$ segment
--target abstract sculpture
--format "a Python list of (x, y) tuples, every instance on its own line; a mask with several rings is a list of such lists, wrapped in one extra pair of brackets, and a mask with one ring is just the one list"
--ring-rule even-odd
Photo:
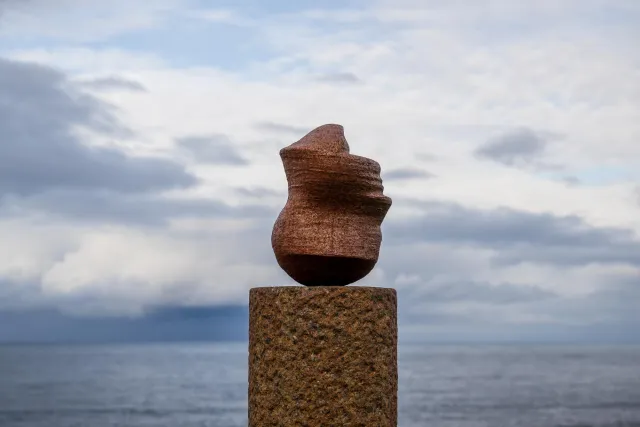
[(384, 196), (379, 164), (371, 159), (350, 154), (343, 127), (335, 124), (327, 124), (313, 130), (301, 139), (280, 151), (288, 183), (288, 200), (275, 223), (272, 235), (272, 245), (278, 263), (285, 272), (296, 281), (307, 286), (342, 286), (350, 284), (366, 276), (377, 263), (381, 241), (381, 224), (391, 205), (391, 199)]
[(379, 163), (350, 153), (342, 125), (329, 124), (316, 128), (298, 141), (280, 151), (288, 183), (288, 199), (273, 228), (272, 245), (278, 263), (295, 281), (307, 286), (274, 286), (251, 288), (249, 296), (249, 346), (248, 427), (338, 426), (343, 427), (397, 427), (397, 295), (394, 288), (346, 286), (366, 276), (377, 262), (381, 243), (381, 224), (391, 205), (391, 199), (383, 195)]

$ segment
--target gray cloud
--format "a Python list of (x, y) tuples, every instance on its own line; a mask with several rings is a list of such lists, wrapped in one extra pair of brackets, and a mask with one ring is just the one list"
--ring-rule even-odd
[(284, 192), (278, 191), (263, 187), (255, 187), (247, 188), (241, 187), (234, 190), (240, 195), (247, 197), (255, 198), (278, 197), (286, 197), (288, 193)]
[(0, 18), (2, 15), (3, 10), (5, 10), (9, 8), (9, 6), (16, 5), (21, 5), (28, 4), (33, 1), (31, 0), (0, 0)]
[(509, 209), (481, 210), (468, 208), (455, 204), (436, 202), (414, 202), (405, 200), (404, 203), (411, 203), (424, 209), (425, 213), (412, 219), (405, 219), (401, 222), (390, 222), (386, 227), (385, 240), (391, 244), (409, 244), (417, 242), (442, 243), (454, 243), (496, 250), (495, 262), (503, 264), (514, 264), (527, 261), (563, 265), (582, 265), (592, 263), (625, 263), (640, 266), (640, 241), (631, 230), (620, 228), (593, 227), (587, 224), (579, 217), (531, 213)]
[(227, 136), (220, 134), (205, 136), (192, 136), (180, 138), (176, 141), (183, 149), (190, 153), (193, 158), (199, 162), (222, 165), (247, 165), (248, 161), (242, 156)]
[[(435, 282), (427, 280), (412, 288), (401, 288), (398, 294), (399, 304), (405, 308), (400, 314), (401, 321), (408, 323), (419, 323), (427, 321), (433, 325), (449, 325), (459, 323), (480, 323), (496, 320), (507, 310), (513, 307), (517, 307), (523, 311), (535, 311), (536, 307), (542, 306), (548, 302), (552, 303), (563, 300), (558, 294), (532, 286), (525, 286), (507, 283), (494, 284), (469, 280), (454, 280)], [(469, 310), (450, 310), (451, 306), (467, 305)], [(488, 319), (486, 313), (491, 313)]]
[(437, 176), (427, 171), (422, 169), (412, 168), (399, 168), (386, 171), (388, 172), (383, 171), (383, 179), (391, 181), (394, 180), (425, 179), (431, 179)]
[[(476, 209), (439, 201), (427, 202), (395, 198), (395, 206), (408, 205), (424, 210), (422, 214), (400, 220), (390, 217), (383, 225), (383, 244), (379, 267), (398, 290), (399, 306), (399, 321), (408, 325), (424, 325), (430, 332), (414, 332), (414, 337), (458, 337), (464, 341), (474, 336), (491, 339), (501, 336), (505, 339), (547, 339), (555, 336), (558, 340), (583, 340), (606, 338), (608, 332), (615, 330), (618, 341), (628, 341), (640, 325), (640, 314), (634, 304), (640, 297), (638, 282), (622, 265), (640, 269), (640, 240), (631, 229), (591, 226), (580, 217), (532, 213), (510, 209)], [(596, 290), (584, 296), (564, 295), (566, 275), (559, 275), (557, 283), (524, 284), (473, 280), (476, 273), (486, 277), (487, 269), (493, 269), (497, 273), (505, 267), (512, 267), (524, 262), (546, 266), (580, 268), (593, 264), (603, 271), (588, 286)]]
[(32, 281), (28, 282), (11, 280), (0, 276), (0, 312), (4, 310), (19, 310), (37, 305), (39, 301), (39, 295), (41, 291), (40, 284)]
[(486, 303), (501, 305), (545, 300), (558, 297), (555, 293), (549, 292), (533, 286), (522, 286), (504, 283), (496, 285), (487, 283), (473, 281), (451, 281), (437, 284), (426, 287), (420, 291), (423, 300), (428, 304), (437, 304), (456, 301), (466, 301)]
[(460, 280), (434, 281), (427, 280), (416, 286), (409, 288), (402, 288), (399, 293), (400, 302), (405, 308), (401, 316), (404, 321), (411, 323), (425, 321), (425, 315), (430, 322), (443, 324), (474, 321), (474, 312), (448, 313), (446, 309), (452, 304), (468, 303), (477, 306), (494, 307), (497, 311), (507, 306), (527, 306), (560, 299), (559, 295), (533, 286), (525, 286), (506, 283), (495, 284), (470, 280)]
[(475, 150), (474, 154), (479, 158), (489, 159), (510, 166), (518, 166), (532, 162), (542, 155), (547, 145), (547, 139), (539, 133), (527, 128), (518, 128), (490, 140)]
[(35, 342), (83, 342), (100, 343), (104, 342), (195, 341), (241, 341), (247, 339), (248, 323), (247, 306), (177, 307), (168, 307), (157, 307), (140, 316), (134, 317), (120, 317), (106, 316), (86, 317), (72, 316), (56, 310), (48, 309), (31, 309), (26, 311), (8, 310), (0, 311), (0, 342), (24, 343)]
[(638, 303), (640, 300), (640, 286), (637, 278), (614, 282), (603, 289), (590, 294), (581, 301), (583, 306), (588, 309), (586, 315), (588, 316), (592, 313), (597, 312), (608, 317), (609, 321), (634, 323), (640, 326), (640, 314), (638, 310)]
[(130, 135), (130, 131), (117, 122), (110, 107), (97, 99), (82, 92), (61, 73), (53, 69), (38, 65), (0, 59), (0, 133), (2, 140), (0, 147), (0, 194), (30, 194), (56, 189), (110, 190), (124, 193), (152, 191), (191, 186), (197, 183), (196, 178), (190, 175), (179, 165), (170, 161), (147, 157), (132, 157), (112, 149), (87, 147), (72, 130), (77, 126), (117, 137)]
[(123, 90), (137, 92), (147, 92), (146, 87), (139, 82), (116, 76), (111, 76), (78, 82), (80, 85), (89, 89), (100, 90)]
[(326, 74), (319, 76), (316, 80), (320, 82), (328, 83), (341, 84), (353, 84), (360, 83), (361, 79), (353, 73), (347, 72), (342, 72), (340, 73), (336, 73)]
[(170, 199), (151, 194), (139, 194), (133, 195), (102, 191), (87, 192), (66, 190), (49, 192), (26, 197), (6, 197), (0, 207), (0, 217), (21, 217), (35, 212), (46, 215), (51, 219), (71, 219), (75, 222), (119, 223), (142, 226), (165, 226), (169, 219), (189, 217), (198, 218), (262, 218), (273, 214), (271, 209), (257, 205), (231, 206), (219, 200), (207, 199)]
[[(399, 307), (399, 322), (409, 325), (424, 325), (425, 329), (434, 328), (427, 334), (416, 334), (423, 340), (434, 333), (467, 340), (477, 332), (481, 340), (492, 340), (502, 335), (507, 340), (545, 340), (554, 337), (555, 332), (563, 332), (555, 338), (562, 340), (592, 341), (606, 339), (609, 332), (615, 331), (615, 340), (621, 342), (638, 341), (637, 330), (640, 325), (640, 314), (636, 308), (640, 293), (636, 279), (609, 277), (605, 283), (600, 283), (600, 289), (583, 296), (568, 296), (535, 286), (509, 283), (493, 283), (459, 279), (443, 279), (427, 274), (431, 262), (427, 261), (421, 266), (414, 264), (413, 268), (420, 270), (422, 279), (410, 286), (400, 285), (398, 289)], [(465, 269), (461, 264), (457, 270)], [(456, 269), (449, 267), (450, 273)]]
[(577, 177), (573, 176), (564, 176), (563, 178), (562, 176), (562, 181), (566, 184), (570, 186), (577, 186), (581, 185), (581, 182)]
[(601, 288), (586, 295), (575, 297), (564, 297), (542, 301), (534, 306), (537, 313), (548, 315), (550, 318), (563, 320), (567, 323), (584, 327), (614, 325), (618, 327), (623, 335), (632, 332), (637, 338), (637, 329), (640, 325), (640, 314), (637, 309), (637, 301), (640, 301), (640, 289), (637, 278), (620, 278), (611, 277)]
[(438, 160), (438, 157), (432, 154), (428, 153), (416, 153), (416, 158), (422, 161), (427, 162), (432, 162)]
[(260, 122), (255, 125), (256, 128), (262, 130), (275, 133), (290, 134), (297, 135), (301, 137), (303, 136), (311, 130), (311, 128), (302, 127), (283, 124), (279, 123), (269, 122)]

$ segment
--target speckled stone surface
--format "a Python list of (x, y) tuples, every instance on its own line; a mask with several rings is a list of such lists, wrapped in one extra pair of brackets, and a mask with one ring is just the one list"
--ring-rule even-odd
[(304, 426), (313, 427), (327, 426), (397, 427), (397, 298), (395, 289), (368, 287), (309, 287), (296, 286), (255, 288), (250, 290), (249, 373), (249, 427), (279, 426), (283, 427)]
[(350, 154), (343, 127), (336, 124), (327, 124), (314, 129), (301, 139), (280, 151), (288, 183), (288, 201), (275, 222), (272, 235), (272, 246), (278, 263), (285, 272), (297, 282), (307, 286), (342, 286), (350, 284), (366, 276), (376, 264), (382, 239), (380, 226), (391, 205), (391, 199), (383, 194), (380, 165), (374, 160)]

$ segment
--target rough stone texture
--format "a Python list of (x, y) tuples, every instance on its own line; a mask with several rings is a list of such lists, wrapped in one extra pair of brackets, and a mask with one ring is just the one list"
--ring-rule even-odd
[(249, 393), (249, 427), (330, 426), (397, 427), (397, 298), (395, 289), (367, 287), (309, 287), (296, 286), (253, 288), (250, 292)]
[(366, 276), (377, 263), (382, 238), (380, 226), (391, 205), (391, 198), (384, 196), (379, 164), (371, 159), (349, 154), (349, 146), (344, 136), (344, 129), (341, 125), (329, 124), (318, 127), (296, 142), (280, 151), (288, 183), (288, 201), (273, 226), (272, 244), (277, 261), (284, 271), (297, 282), (307, 286), (341, 286), (350, 284)]

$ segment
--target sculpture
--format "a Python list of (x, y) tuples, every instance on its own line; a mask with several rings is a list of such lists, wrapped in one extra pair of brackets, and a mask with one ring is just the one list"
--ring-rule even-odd
[(280, 151), (288, 183), (288, 200), (273, 226), (272, 245), (278, 264), (292, 278), (299, 283), (308, 286), (345, 286), (363, 278), (371, 271), (377, 262), (382, 238), (380, 226), (392, 203), (389, 197), (384, 196), (379, 164), (371, 159), (350, 154), (343, 127), (336, 124), (326, 124), (311, 131), (301, 139)]

